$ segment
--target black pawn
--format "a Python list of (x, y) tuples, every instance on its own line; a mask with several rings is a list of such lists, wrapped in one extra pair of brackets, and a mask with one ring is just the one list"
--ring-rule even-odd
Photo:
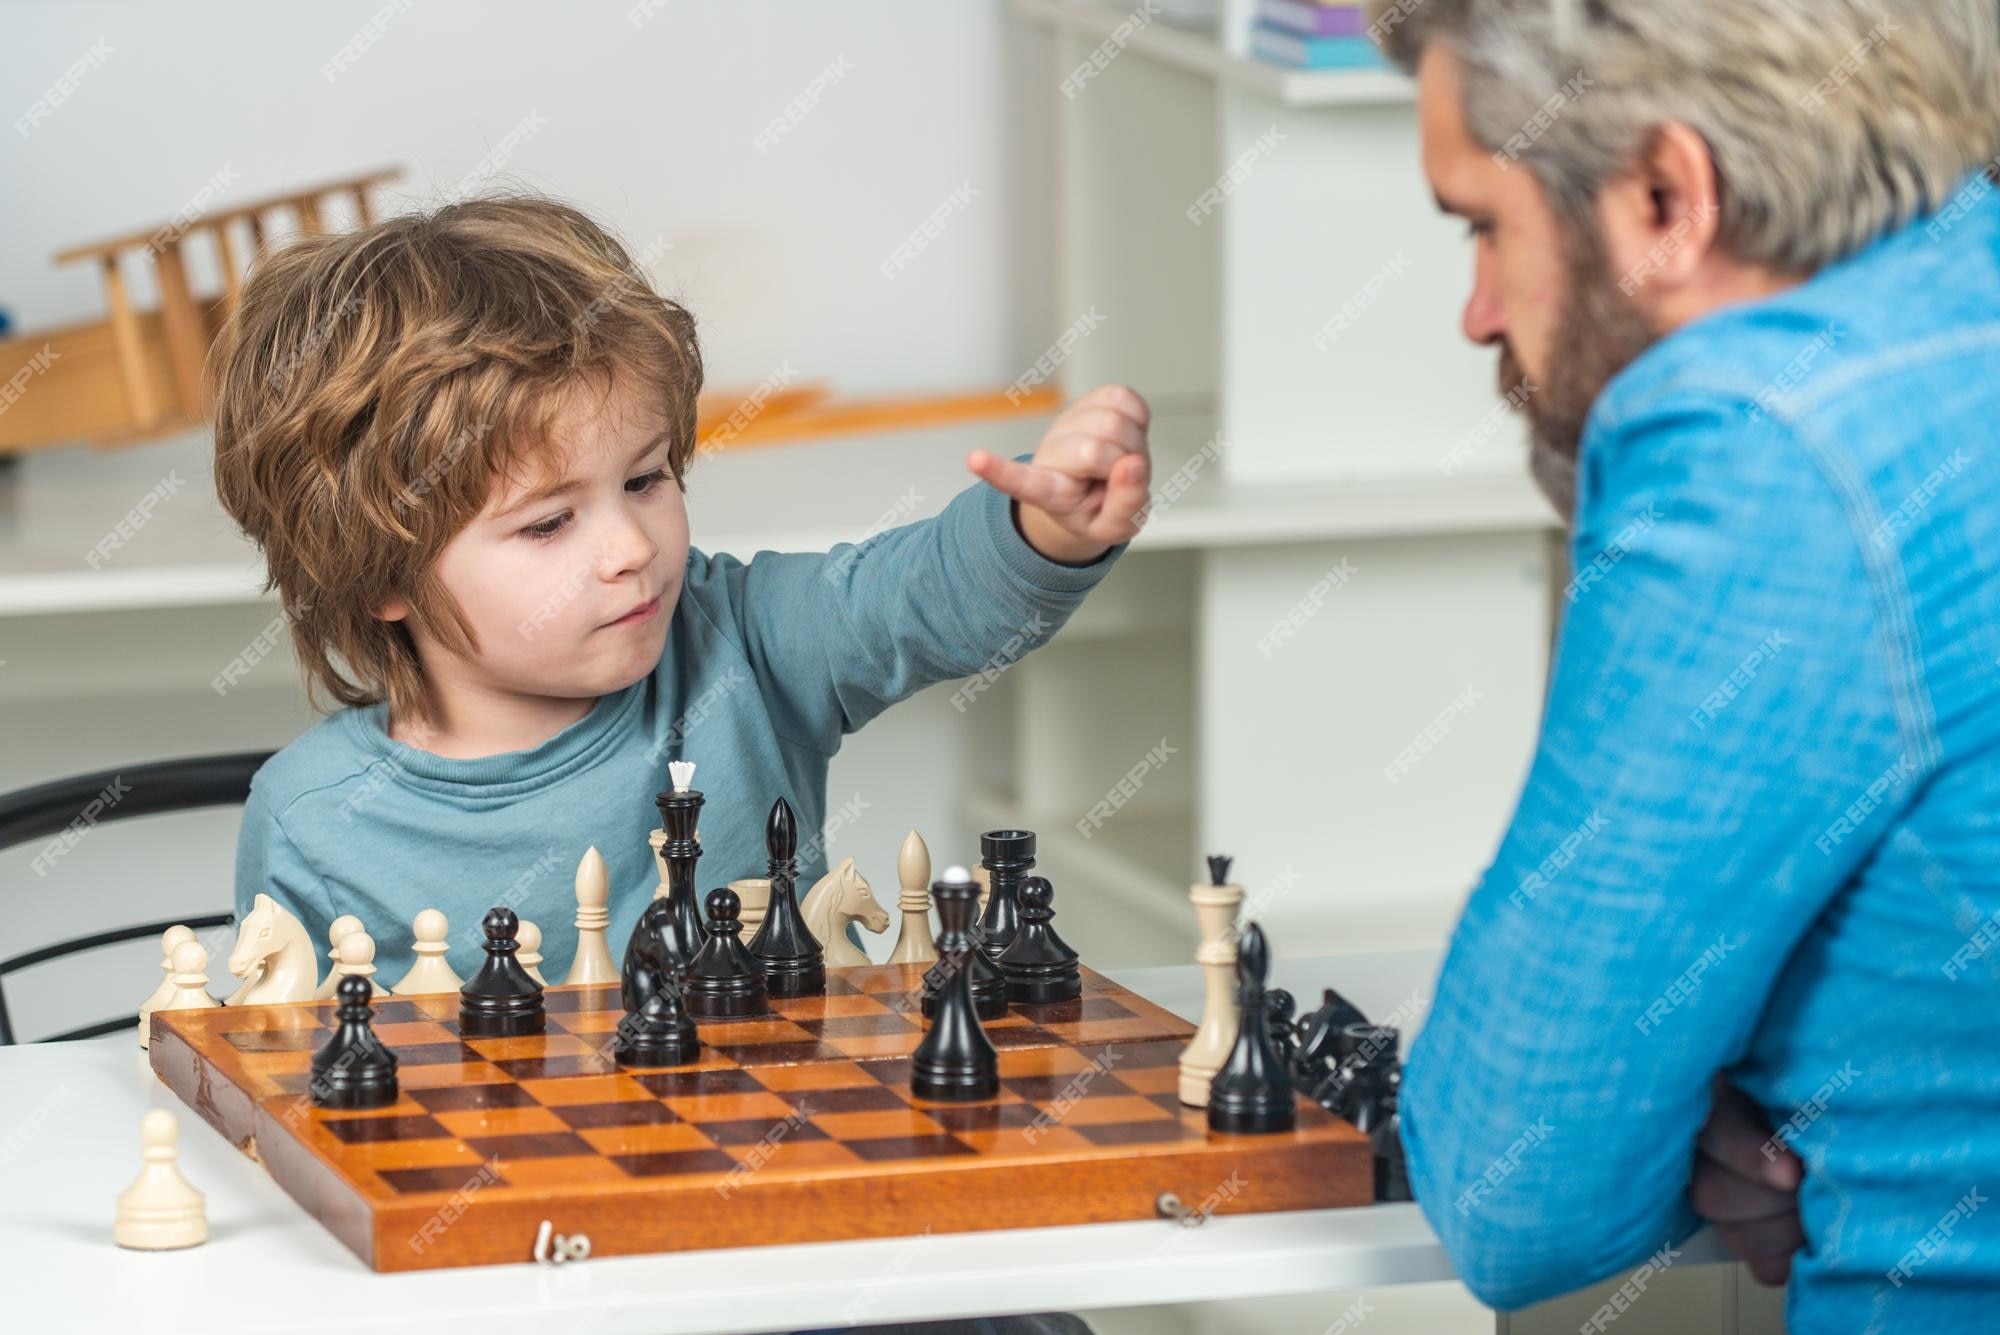
[(1264, 1134), (1292, 1130), (1296, 1120), (1295, 1097), (1286, 1067), (1271, 1037), (1265, 986), (1269, 963), (1268, 947), (1260, 925), (1252, 922), (1241, 937), (1237, 964), (1240, 1014), (1238, 1037), (1221, 1071), (1212, 1079), (1208, 1112), (1209, 1127), (1213, 1131), (1238, 1134)]
[(462, 986), (459, 1025), (462, 1037), (508, 1037), (544, 1032), (546, 1019), (542, 989), (517, 961), (518, 916), (509, 908), (497, 907), (488, 911), (483, 920), (485, 960), (475, 975)]
[(1020, 887), (1021, 928), (997, 961), (1007, 981), (1007, 999), (1016, 1004), (1041, 1004), (1072, 1000), (1081, 996), (1079, 955), (1062, 940), (1053, 925), (1053, 887), (1045, 877), (1028, 877)]
[(747, 948), (762, 964), (770, 997), (793, 997), (824, 993), (826, 980), (823, 946), (804, 921), (797, 902), (796, 821), (790, 805), (781, 795), (772, 807), (767, 822), (768, 877), (771, 883), (767, 913)]
[(984, 913), (980, 916), (977, 946), (995, 963), (1015, 938), (1020, 928), (1019, 890), (1025, 876), (1036, 864), (1037, 839), (1034, 832), (1010, 829), (986, 832), (981, 835), (981, 864), (988, 872), (989, 893)]
[(382, 1044), (372, 1028), (372, 984), (367, 978), (351, 975), (342, 978), (336, 992), (338, 1003), (335, 1014), (338, 1026), (313, 1055), (308, 1093), (313, 1106), (335, 1109), (365, 1109), (390, 1105), (398, 1100), (397, 1056)]
[(999, 1087), (997, 1052), (981, 1025), (972, 994), (971, 960), (981, 957), (969, 933), (979, 891), (969, 879), (939, 882), (932, 890), (943, 930), (938, 941), (941, 962), (951, 961), (950, 975), (939, 995), (930, 1027), (911, 1057), (912, 1093), (920, 1098), (950, 1102), (974, 1101), (996, 1097)]
[[(1007, 977), (978, 945), (977, 929), (969, 926), (967, 932), (969, 951), (963, 968), (970, 976), (970, 988), (976, 1013), (983, 1022), (1005, 1017), (1009, 1009)], [(944, 948), (940, 937), (938, 959), (922, 976), (921, 1014), (928, 1019), (935, 1015), (940, 995), (961, 967)], [(967, 879), (962, 881), (945, 880), (932, 883), (932, 898), (935, 903), (945, 885), (971, 885), (975, 913), (978, 885)]]
[(721, 1018), (763, 1015), (770, 1010), (765, 969), (741, 942), (740, 897), (726, 887), (711, 890), (706, 901), (708, 915), (706, 943), (687, 967), (686, 1004), (689, 1013), (700, 1018)]
[(686, 1009), (680, 988), (672, 976), (664, 977), (646, 999), (637, 1013), (627, 1013), (620, 1021), (615, 1059), (618, 1066), (637, 1067), (675, 1066), (689, 1064), (698, 1058), (700, 1047), (696, 1026)]

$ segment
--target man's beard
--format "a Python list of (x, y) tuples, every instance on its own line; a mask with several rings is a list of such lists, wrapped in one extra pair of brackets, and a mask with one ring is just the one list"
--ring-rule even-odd
[(1623, 293), (1607, 271), (1608, 261), (1593, 227), (1566, 228), (1570, 258), (1565, 275), (1566, 288), (1548, 351), (1548, 364), (1540, 384), (1529, 384), (1510, 346), (1503, 342), (1498, 369), (1501, 393), (1521, 403), (1530, 428), (1530, 470), (1537, 484), (1566, 523), (1573, 526), (1580, 441), (1593, 404), (1611, 379), (1657, 339), (1634, 300)]

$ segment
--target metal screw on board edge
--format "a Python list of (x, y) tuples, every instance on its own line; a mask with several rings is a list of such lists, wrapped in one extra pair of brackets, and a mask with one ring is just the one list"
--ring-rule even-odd
[(1173, 1219), (1184, 1228), (1198, 1227), (1205, 1222), (1206, 1216), (1198, 1211), (1188, 1209), (1174, 1192), (1163, 1192), (1155, 1199), (1156, 1210), (1161, 1217)]
[(533, 1252), (533, 1258), (536, 1262), (549, 1265), (559, 1265), (569, 1261), (579, 1261), (587, 1258), (590, 1252), (590, 1241), (586, 1234), (568, 1236), (553, 1233), (552, 1222), (545, 1219), (540, 1224)]

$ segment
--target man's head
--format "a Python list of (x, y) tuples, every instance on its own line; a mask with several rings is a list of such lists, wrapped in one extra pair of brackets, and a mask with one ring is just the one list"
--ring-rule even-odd
[(1476, 249), (1474, 284), (1462, 315), (1466, 337), (1501, 350), (1501, 390), (1523, 403), (1532, 427), (1535, 472), (1565, 515), (1570, 511), (1577, 448), (1593, 401), (1611, 378), (1656, 339), (1719, 308), (1781, 290), (1946, 201), (1968, 172), (2000, 151), (2000, 25), (1992, 0), (1930, 0), (1888, 16), (1856, 0), (1370, 0), (1375, 33), (1393, 59), (1417, 75), (1424, 170), (1443, 209), (1468, 219)]
[[(398, 721), (430, 720), (441, 680), (470, 691), (581, 699), (623, 688), (657, 665), (684, 571), (689, 533), (680, 491), (695, 448), (695, 408), (703, 377), (693, 318), (656, 293), (622, 247), (584, 214), (550, 200), (522, 198), (463, 201), (344, 234), (306, 237), (260, 260), (209, 366), (219, 497), (265, 554), (309, 685), (350, 706), (386, 700)], [(658, 611), (619, 623), (622, 615), (657, 597)]]

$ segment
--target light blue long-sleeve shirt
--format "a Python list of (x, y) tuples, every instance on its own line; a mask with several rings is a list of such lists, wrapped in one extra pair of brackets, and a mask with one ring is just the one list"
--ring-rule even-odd
[(1596, 405), (1583, 444), (1570, 585), (1539, 744), (1512, 824), (1456, 928), (1427, 1025), (1411, 1048), (1402, 1099), (1412, 1184), (1466, 1281), (1489, 1304), (1518, 1307), (1641, 1263), (1695, 1226), (1685, 1194), (1713, 1075), (1726, 1072), (1763, 1105), (1807, 1167), (1800, 1203), (1809, 1248), (1794, 1265), (1787, 1324), (1796, 1331), (1960, 1331), (2000, 1326), (2000, 1113), (2000, 354), (2000, 199), (1976, 176), (1950, 206), (1776, 297), (1716, 313), (1663, 339), (1617, 376)]
[(647, 678), (597, 701), (585, 717), (534, 748), (474, 759), (443, 758), (389, 738), (382, 705), (330, 714), (257, 772), (239, 836), (234, 902), (240, 919), (262, 891), (299, 917), (322, 953), (332, 919), (354, 913), (376, 941), (379, 980), (392, 985), (412, 963), (412, 918), (427, 907), (448, 915), (451, 966), (467, 978), (480, 962), (481, 917), (503, 903), (543, 929), (543, 976), (560, 982), (574, 957), (574, 872), (588, 846), (599, 848), (611, 872), (610, 946), (616, 960), (660, 877), (646, 836), (660, 824), (654, 796), (669, 786), (667, 760), (696, 761), (695, 787), (704, 793), (697, 891), (766, 872), (765, 823), (775, 798), (788, 797), (798, 816), (802, 889), (826, 869), (827, 765), (844, 739), (889, 705), (936, 681), (999, 671), (1054, 634), (1123, 549), (1082, 568), (1047, 561), (1015, 529), (1008, 497), (980, 483), (957, 496), (940, 515), (817, 554), (760, 553), (749, 561), (692, 550), (661, 662)]

